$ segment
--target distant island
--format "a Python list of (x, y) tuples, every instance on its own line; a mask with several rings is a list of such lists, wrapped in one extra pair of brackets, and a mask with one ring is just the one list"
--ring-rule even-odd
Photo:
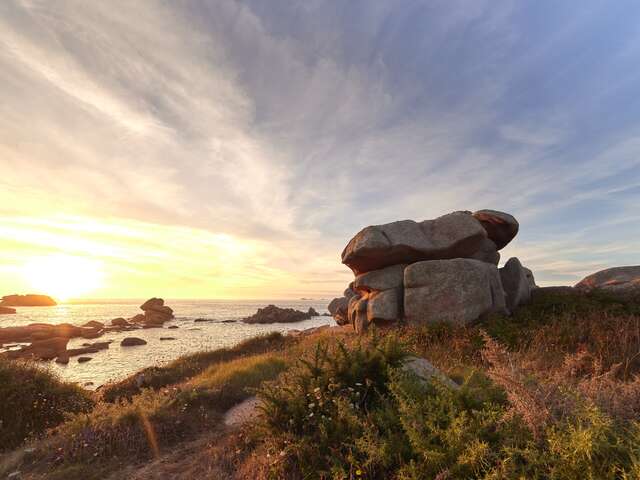
[(56, 306), (57, 302), (52, 298), (46, 295), (29, 294), (23, 295), (14, 294), (12, 295), (4, 296), (0, 301), (0, 306), (5, 307), (13, 307), (20, 306), (18, 307), (51, 306)]

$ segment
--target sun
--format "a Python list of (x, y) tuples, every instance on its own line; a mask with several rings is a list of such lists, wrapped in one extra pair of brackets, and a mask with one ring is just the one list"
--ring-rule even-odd
[(84, 257), (60, 254), (33, 258), (24, 265), (23, 274), (30, 287), (34, 289), (36, 293), (46, 294), (52, 296), (58, 300), (63, 301), (84, 296), (101, 287), (104, 275), (101, 262)]

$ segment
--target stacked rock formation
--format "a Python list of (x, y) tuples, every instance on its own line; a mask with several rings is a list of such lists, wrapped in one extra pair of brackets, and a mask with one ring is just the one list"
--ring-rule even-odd
[(520, 305), (528, 302), (535, 284), (531, 271), (522, 266), (518, 258), (511, 258), (501, 270), (497, 268), (501, 250), (517, 235), (519, 227), (517, 220), (509, 214), (492, 210), (483, 210), (476, 212), (454, 212), (435, 219), (419, 222), (404, 220), (382, 225), (366, 227), (353, 237), (342, 253), (342, 262), (352, 269), (356, 277), (341, 297), (332, 300), (328, 309), (339, 325), (352, 324), (357, 332), (364, 332), (370, 324), (389, 324), (402, 319), (414, 323), (449, 322), (466, 324), (492, 312), (511, 312)]

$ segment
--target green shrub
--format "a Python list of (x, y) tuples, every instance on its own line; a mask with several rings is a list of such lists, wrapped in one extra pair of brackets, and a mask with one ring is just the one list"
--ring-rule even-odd
[(451, 479), (626, 479), (637, 478), (640, 471), (640, 428), (636, 422), (622, 423), (611, 418), (587, 401), (580, 402), (563, 417), (541, 426), (541, 432), (535, 436), (507, 399), (513, 397), (478, 371), (468, 376), (460, 389), (453, 390), (435, 380), (428, 383), (399, 368), (404, 349), (392, 338), (381, 344), (374, 339), (371, 344), (360, 344), (349, 350), (345, 345), (319, 344), (316, 350), (273, 383), (263, 386), (260, 395), (264, 402), (264, 414), (256, 427), (256, 434), (271, 459), (271, 474), (276, 478), (365, 479), (400, 479), (404, 480)]
[(29, 438), (39, 436), (48, 429), (61, 423), (69, 413), (88, 411), (94, 404), (91, 394), (78, 386), (61, 381), (54, 374), (43, 367), (31, 362), (10, 361), (0, 359), (0, 451), (4, 451), (17, 447)]

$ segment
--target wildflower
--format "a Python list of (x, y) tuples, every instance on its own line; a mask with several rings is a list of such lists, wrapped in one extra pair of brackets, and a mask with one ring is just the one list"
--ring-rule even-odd
[(358, 382), (356, 382), (355, 385), (358, 386), (363, 386), (363, 384)]
[(313, 411), (309, 416), (309, 418), (313, 417), (314, 415)]
[(310, 409), (315, 407), (315, 403), (311, 403), (308, 405), (308, 409), (309, 407)]
[(361, 476), (362, 475), (362, 471), (359, 469), (358, 468), (355, 472), (355, 473), (357, 476)]

